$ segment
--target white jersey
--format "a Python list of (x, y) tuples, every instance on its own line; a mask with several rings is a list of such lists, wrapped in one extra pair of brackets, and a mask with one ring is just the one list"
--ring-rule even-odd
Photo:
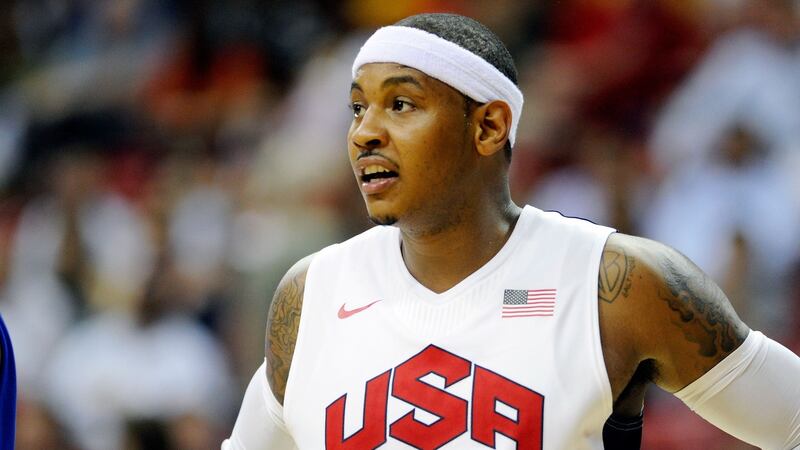
[(612, 396), (601, 348), (598, 320), (597, 274), (603, 246), (612, 229), (527, 206), (506, 244), (488, 263), (446, 292), (435, 294), (413, 278), (403, 262), (398, 228), (376, 227), (345, 242), (325, 248), (314, 257), (307, 275), (300, 325), (284, 402), (284, 422), (300, 450), (339, 449), (570, 449), (602, 449), (602, 428), (612, 409)]

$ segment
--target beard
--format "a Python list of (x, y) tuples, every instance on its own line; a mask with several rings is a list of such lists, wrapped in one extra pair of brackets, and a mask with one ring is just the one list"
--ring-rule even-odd
[(393, 225), (397, 222), (397, 218), (393, 216), (384, 216), (380, 217), (376, 216), (369, 216), (370, 221), (377, 225), (387, 226), (389, 225)]

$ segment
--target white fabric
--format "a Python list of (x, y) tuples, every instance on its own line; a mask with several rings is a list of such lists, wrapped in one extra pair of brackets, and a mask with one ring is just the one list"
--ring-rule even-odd
[[(602, 448), (602, 427), (612, 408), (611, 391), (603, 360), (598, 323), (597, 277), (602, 249), (611, 229), (526, 206), (508, 241), (490, 261), (446, 292), (434, 293), (415, 280), (403, 263), (397, 227), (376, 227), (346, 242), (326, 248), (315, 255), (307, 275), (299, 330), (284, 402), (284, 420), (299, 449), (338, 448), (336, 438), (350, 439), (341, 448), (409, 449), (402, 441), (409, 437), (427, 440), (416, 447), (465, 450), (490, 448), (474, 440), (475, 420), (494, 406), (497, 414), (513, 417), (516, 411), (500, 402), (524, 401), (522, 408), (534, 408), (528, 397), (532, 392), (544, 397), (543, 414), (535, 423), (544, 429), (543, 442), (518, 446), (501, 432), (493, 433), (497, 449), (530, 448), (582, 450)], [(557, 289), (553, 316), (501, 318), (506, 290)], [(396, 426), (400, 418), (413, 411), (414, 420), (429, 425), (443, 416), (433, 412), (455, 396), (466, 406), (464, 429), (440, 429), (450, 440), (417, 424), (417, 433), (402, 431)], [(488, 372), (506, 380), (487, 390), (501, 400), (479, 409), (479, 375)], [(428, 409), (400, 399), (402, 389), (413, 390), (433, 403)], [(444, 367), (459, 360), (463, 377), (445, 386)], [(422, 372), (419, 381), (406, 377), (398, 366)], [(359, 441), (365, 422), (376, 437)], [(423, 360), (419, 355), (430, 355), (430, 345), (440, 348), (435, 359)], [(326, 430), (332, 430), (333, 444), (325, 446)], [(331, 413), (344, 403), (342, 416)], [(366, 395), (367, 385), (374, 388), (372, 397)], [(508, 387), (513, 382), (520, 392)]]
[(287, 433), (283, 421), (283, 408), (274, 396), (266, 379), (266, 361), (256, 371), (251, 380), (245, 393), (244, 399), (230, 438), (225, 440), (221, 445), (221, 450), (287, 450), (296, 448), (291, 438)]
[(719, 428), (744, 441), (765, 449), (792, 449), (800, 445), (800, 358), (789, 350), (757, 331), (753, 331), (741, 346), (700, 378), (675, 394), (694, 411)]
[(422, 30), (400, 26), (389, 26), (378, 29), (363, 45), (353, 64), (352, 73), (354, 78), (358, 69), (365, 64), (372, 63), (389, 62), (401, 64), (418, 70), (449, 85), (472, 99), (481, 103), (497, 100), (503, 101), (509, 105), (512, 113), (512, 119), (509, 140), (513, 147), (523, 105), (523, 95), (516, 85), (491, 64), (479, 56), (454, 43)]

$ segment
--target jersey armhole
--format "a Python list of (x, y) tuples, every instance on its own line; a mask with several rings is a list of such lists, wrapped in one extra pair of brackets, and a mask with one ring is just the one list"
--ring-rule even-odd
[[(290, 417), (292, 411), (294, 386), (297, 372), (300, 368), (297, 363), (299, 359), (298, 355), (301, 355), (305, 346), (305, 337), (307, 334), (305, 330), (309, 321), (308, 317), (310, 313), (307, 313), (310, 307), (306, 300), (311, 297), (309, 293), (314, 287), (312, 282), (314, 274), (319, 264), (319, 260), (326, 255), (326, 248), (316, 254), (312, 259), (306, 273), (304, 289), (297, 335), (295, 341), (295, 345), (284, 394), (283, 413), (284, 418)], [(290, 425), (285, 421), (287, 429)]]

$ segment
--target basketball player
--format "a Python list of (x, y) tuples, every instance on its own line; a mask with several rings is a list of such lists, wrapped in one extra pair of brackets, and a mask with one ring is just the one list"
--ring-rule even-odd
[(15, 440), (16, 406), (16, 376), (14, 356), (9, 333), (0, 315), (0, 450), (13, 450)]
[(800, 446), (800, 357), (746, 325), (738, 318), (720, 289), (686, 258), (666, 246), (582, 221), (511, 202), (507, 173), (523, 101), (513, 63), (501, 41), (478, 22), (457, 15), (432, 14), (411, 17), (374, 33), (354, 60), (351, 93), (353, 120), (347, 138), (350, 159), (371, 219), (381, 226), (299, 261), (280, 282), (268, 315), (265, 365), (253, 376), (230, 440), (222, 444), (224, 449), (514, 449), (639, 448), (644, 390), (650, 382), (674, 394), (714, 425), (743, 440), (771, 450)]

